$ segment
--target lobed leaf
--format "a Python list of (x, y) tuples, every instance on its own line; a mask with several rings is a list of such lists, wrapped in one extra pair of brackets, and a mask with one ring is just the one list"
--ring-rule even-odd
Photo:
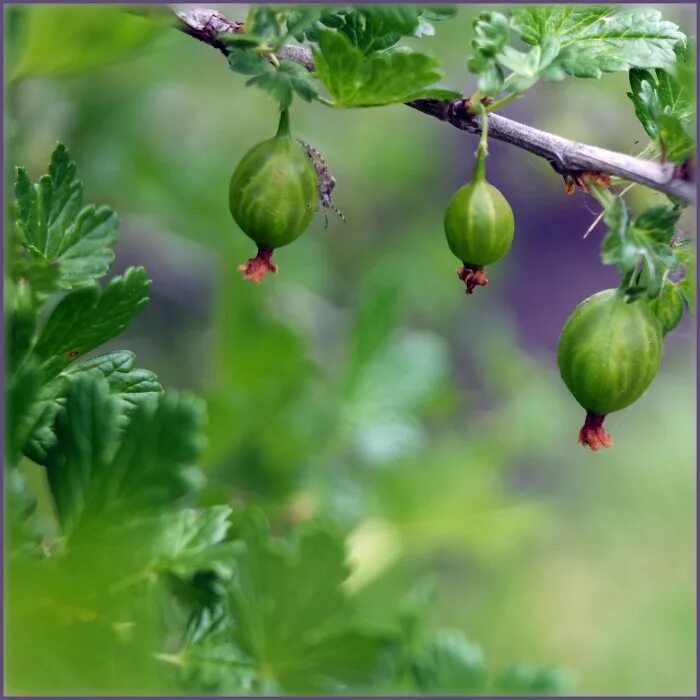
[[(30, 181), (24, 169), (18, 169), (15, 184), (17, 226), (21, 242), (31, 260), (24, 263), (24, 267), (48, 270), (41, 275), (43, 284), (39, 285), (32, 279), (35, 288), (48, 292), (58, 289), (71, 289), (87, 284), (106, 273), (114, 257), (113, 246), (116, 240), (117, 217), (109, 207), (87, 206), (81, 209), (83, 198), (83, 185), (76, 177), (76, 166), (63, 144), (58, 144), (52, 155), (47, 174), (35, 184)], [(14, 273), (19, 276), (23, 274), (20, 268)]]
[[(473, 25), (477, 37), (473, 43), (474, 55), (469, 62), (469, 69), (480, 76), (480, 88), (487, 94), (493, 94), (502, 88), (514, 93), (522, 92), (541, 80), (560, 80), (567, 76), (598, 78), (604, 73), (633, 69), (667, 69), (674, 65), (676, 58), (676, 47), (685, 44), (686, 38), (677, 25), (663, 19), (659, 10), (643, 8), (611, 12), (610, 8), (556, 5), (521, 8), (513, 12), (509, 27), (530, 47), (526, 52), (508, 45), (508, 28), (501, 13), (482, 13)], [(504, 68), (512, 72), (502, 81), (498, 68)]]
[(244, 521), (240, 534), (245, 547), (237, 559), (237, 574), (229, 586), (229, 608), (237, 623), (232, 630), (234, 644), (253, 664), (264, 692), (278, 691), (303, 692), (335, 691), (362, 686), (376, 669), (380, 639), (357, 631), (349, 625), (347, 605), (341, 585), (348, 573), (343, 541), (337, 534), (317, 524), (311, 524), (302, 529), (293, 544), (273, 540), (261, 515), (251, 515)]
[(74, 290), (64, 297), (54, 309), (40, 333), (33, 352), (41, 363), (46, 378), (51, 379), (75, 359), (119, 334), (147, 304), (150, 281), (144, 268), (128, 268), (124, 275), (113, 278), (102, 291), (96, 283)]
[(112, 396), (116, 398), (121, 413), (128, 416), (140, 403), (156, 396), (163, 391), (154, 372), (135, 368), (136, 360), (135, 355), (128, 351), (116, 351), (76, 363), (65, 369), (54, 379), (43, 385), (35, 398), (37, 402), (36, 411), (40, 411), (45, 418), (31, 433), (23, 444), (25, 456), (40, 464), (45, 463), (47, 453), (56, 442), (56, 437), (52, 427), (56, 414), (64, 407), (66, 396), (73, 382), (84, 376), (94, 376), (106, 379)]
[(417, 687), (424, 693), (457, 694), (473, 693), (484, 690), (487, 678), (483, 654), (480, 648), (465, 638), (460, 632), (444, 630), (434, 635), (412, 664)]
[(623, 275), (632, 275), (639, 268), (639, 283), (635, 286), (638, 291), (645, 291), (648, 297), (652, 298), (657, 296), (661, 290), (664, 278), (668, 270), (676, 269), (680, 264), (671, 244), (674, 235), (675, 225), (682, 211), (678, 207), (656, 206), (645, 210), (634, 222), (630, 223), (627, 207), (622, 198), (616, 197), (606, 211), (604, 219), (610, 229), (603, 242), (601, 254), (604, 264), (614, 264)]
[(442, 77), (437, 61), (432, 57), (401, 47), (380, 53), (374, 53), (366, 56), (341, 33), (330, 30), (322, 30), (319, 35), (318, 49), (313, 51), (317, 73), (334, 99), (337, 106), (348, 107), (362, 107), (398, 103), (429, 96), (431, 92), (430, 86)]
[[(682, 163), (694, 152), (694, 140), (689, 132), (689, 127), (694, 115), (693, 105), (686, 85), (671, 72), (658, 68), (653, 72), (649, 70), (635, 69), (630, 70), (629, 77), (631, 91), (627, 93), (634, 106), (635, 113), (649, 136), (659, 142), (662, 155), (672, 162)], [(681, 67), (688, 59), (689, 52), (676, 50)]]
[(385, 50), (396, 44), (402, 37), (415, 36), (429, 36), (434, 34), (433, 22), (439, 22), (454, 16), (456, 9), (452, 6), (434, 6), (427, 8), (416, 5), (361, 5), (357, 6), (337, 7), (321, 12), (317, 20), (308, 25), (301, 31), (293, 32), (297, 39), (318, 42), (320, 33), (325, 28), (336, 29), (364, 54)]
[(170, 503), (188, 490), (189, 482), (185, 469), (202, 449), (203, 405), (194, 399), (176, 394), (159, 394), (141, 402), (129, 417), (120, 412), (119, 398), (111, 394), (107, 379), (85, 372), (73, 381), (66, 392), (64, 409), (57, 413), (55, 421), (56, 440), (47, 451), (45, 463), (50, 487), (63, 531), (70, 536), (79, 528), (87, 533), (96, 522), (123, 522), (126, 514), (145, 513), (163, 504)]

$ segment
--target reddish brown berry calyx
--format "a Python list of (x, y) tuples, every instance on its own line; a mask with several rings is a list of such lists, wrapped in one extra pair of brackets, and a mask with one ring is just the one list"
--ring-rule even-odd
[(277, 273), (277, 266), (271, 260), (274, 250), (260, 247), (259, 246), (257, 255), (239, 266), (238, 270), (244, 272), (244, 279), (256, 283), (260, 283), (268, 272), (273, 273)]
[(466, 293), (471, 295), (477, 286), (486, 286), (488, 283), (488, 278), (484, 267), (472, 265), (464, 263), (463, 267), (459, 268), (457, 272), (459, 279), (465, 283), (466, 287)]
[(579, 443), (590, 448), (591, 450), (596, 451), (601, 447), (612, 447), (612, 438), (605, 430), (602, 426), (606, 415), (598, 415), (588, 412), (584, 424), (579, 433)]

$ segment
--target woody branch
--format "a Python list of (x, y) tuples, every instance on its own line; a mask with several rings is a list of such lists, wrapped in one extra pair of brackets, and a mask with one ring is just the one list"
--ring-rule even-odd
[[(496, 114), (489, 114), (489, 137), (511, 144), (549, 161), (554, 170), (564, 176), (578, 177), (587, 172), (603, 174), (634, 182), (694, 204), (696, 200), (696, 187), (683, 170), (673, 164), (651, 161), (567, 139), (532, 127)], [(197, 6), (173, 6), (178, 29), (227, 55), (227, 45), (218, 38), (221, 33), (242, 33), (244, 23), (230, 20), (217, 11)], [(481, 134), (480, 117), (468, 112), (466, 99), (454, 100), (420, 99), (405, 104), (411, 108), (444, 121), (459, 129), (475, 134)], [(311, 52), (304, 46), (288, 45), (277, 51), (277, 59), (298, 63), (313, 73), (314, 64)]]

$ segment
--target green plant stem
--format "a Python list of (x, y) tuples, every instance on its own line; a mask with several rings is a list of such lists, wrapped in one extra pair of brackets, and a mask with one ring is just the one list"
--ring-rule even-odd
[(605, 211), (610, 205), (612, 205), (615, 199), (615, 195), (606, 188), (600, 186), (592, 182), (588, 182), (589, 193), (598, 201)]
[(488, 118), (486, 108), (480, 104), (481, 122), (481, 133), (478, 147), (476, 153), (477, 158), (474, 172), (473, 181), (482, 182), (486, 180), (485, 171), (485, 160), (488, 154)]
[(500, 109), (508, 104), (517, 98), (521, 93), (511, 93), (500, 100), (499, 100), (487, 106), (486, 109), (487, 112), (494, 112)]
[(336, 107), (336, 103), (320, 95), (317, 97), (317, 101), (327, 106), (332, 107)]
[(290, 126), (289, 109), (283, 109), (280, 115), (280, 119), (276, 137), (290, 136)]

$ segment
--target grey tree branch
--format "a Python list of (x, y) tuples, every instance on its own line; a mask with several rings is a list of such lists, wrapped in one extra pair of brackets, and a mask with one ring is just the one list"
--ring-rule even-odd
[[(570, 140), (526, 125), (496, 114), (489, 114), (489, 137), (514, 145), (549, 161), (554, 170), (562, 175), (576, 177), (586, 172), (600, 173), (634, 182), (694, 204), (696, 200), (696, 187), (684, 170), (673, 164), (651, 161)], [(227, 45), (218, 38), (220, 33), (238, 33), (243, 31), (243, 23), (230, 20), (217, 11), (197, 6), (173, 6), (178, 28), (185, 33), (227, 54)], [(465, 99), (455, 101), (430, 99), (419, 99), (405, 104), (412, 108), (446, 122), (459, 129), (475, 134), (481, 133), (480, 118), (468, 112)], [(296, 62), (313, 73), (314, 65), (311, 52), (303, 46), (286, 45), (277, 54), (278, 59)]]

